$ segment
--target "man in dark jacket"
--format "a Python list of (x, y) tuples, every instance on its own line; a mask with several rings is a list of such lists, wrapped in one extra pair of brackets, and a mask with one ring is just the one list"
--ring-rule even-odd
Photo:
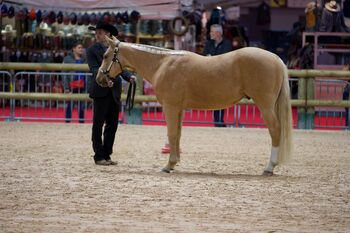
[[(96, 24), (96, 27), (89, 26), (89, 30), (95, 30), (96, 43), (87, 50), (87, 60), (90, 70), (93, 74), (92, 79), (90, 80), (88, 92), (89, 92), (89, 97), (93, 99), (93, 114), (92, 137), (92, 144), (94, 152), (94, 160), (96, 165), (115, 165), (116, 163), (111, 160), (111, 155), (113, 151), (113, 147), (115, 136), (117, 130), (120, 107), (121, 85), (121, 78), (117, 77), (113, 83), (109, 83), (109, 87), (102, 87), (97, 84), (96, 77), (98, 70), (102, 63), (103, 56), (108, 47), (108, 44), (105, 39), (105, 36), (118, 36), (118, 30), (110, 24), (101, 21)], [(125, 80), (130, 82), (135, 80), (135, 76), (124, 70), (120, 76)], [(105, 124), (104, 131), (103, 128), (104, 123)], [(102, 138), (102, 132), (103, 134), (103, 141)]]
[(324, 8), (323, 8), (321, 21), (320, 30), (322, 32), (349, 32), (349, 30), (345, 24), (344, 19), (343, 11), (341, 9), (340, 4), (339, 4), (335, 1), (330, 1), (326, 3)]
[[(229, 41), (223, 38), (223, 30), (221, 25), (217, 24), (213, 24), (210, 28), (210, 40), (207, 41), (204, 48), (203, 55), (208, 56), (213, 56), (223, 54), (229, 52), (233, 50), (232, 43)], [(224, 123), (224, 109), (220, 110), (214, 110), (214, 123), (215, 127), (227, 127)]]

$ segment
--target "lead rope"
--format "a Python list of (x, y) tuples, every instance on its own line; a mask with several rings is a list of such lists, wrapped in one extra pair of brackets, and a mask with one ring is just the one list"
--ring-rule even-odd
[(136, 82), (134, 81), (135, 82), (130, 82), (127, 95), (126, 100), (126, 112), (127, 110), (130, 116), (131, 114), (131, 110), (133, 109), (134, 105), (134, 101), (136, 89)]

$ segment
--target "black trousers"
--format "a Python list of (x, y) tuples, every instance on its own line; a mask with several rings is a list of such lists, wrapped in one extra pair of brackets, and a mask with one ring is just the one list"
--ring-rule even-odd
[[(118, 126), (118, 121), (120, 109), (120, 101), (115, 100), (111, 92), (105, 97), (101, 98), (94, 98), (93, 103), (93, 114), (92, 137), (92, 144), (95, 155), (94, 156), (94, 160), (97, 161), (105, 159), (110, 159), (110, 156), (113, 152), (113, 146)], [(103, 140), (102, 137), (102, 132), (103, 134)]]
[[(84, 123), (85, 103), (86, 104), (84, 101), (77, 101), (78, 114), (79, 118), (79, 123)], [(65, 113), (66, 121), (67, 123), (71, 121), (73, 108), (74, 108), (74, 101), (69, 101), (67, 102), (66, 111), (66, 115)], [(81, 89), (73, 89), (72, 93), (84, 93), (84, 89), (83, 88)]]
[(224, 123), (224, 109), (220, 109), (222, 110), (215, 110), (213, 111), (214, 119), (214, 123), (215, 127), (226, 127), (226, 125)]

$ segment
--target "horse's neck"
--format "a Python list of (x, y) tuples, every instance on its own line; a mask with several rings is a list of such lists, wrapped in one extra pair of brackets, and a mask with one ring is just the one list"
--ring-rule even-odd
[(126, 43), (122, 43), (120, 55), (121, 53), (125, 61), (124, 65), (132, 69), (142, 77), (148, 81), (152, 84), (154, 83), (154, 75), (157, 71), (161, 64), (163, 59), (162, 59), (165, 55), (158, 54), (147, 51), (147, 47), (142, 48), (142, 45), (136, 45)]

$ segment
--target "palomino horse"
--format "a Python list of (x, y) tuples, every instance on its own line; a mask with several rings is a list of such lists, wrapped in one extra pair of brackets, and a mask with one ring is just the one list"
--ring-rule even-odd
[(244, 97), (252, 98), (261, 111), (272, 140), (272, 146), (270, 159), (263, 173), (272, 176), (274, 167), (278, 164), (287, 161), (291, 155), (291, 145), (292, 129), (290, 96), (287, 70), (284, 64), (278, 56), (262, 49), (250, 47), (241, 49), (221, 55), (209, 57), (199, 55), (186, 51), (175, 51), (151, 46), (120, 42), (115, 38), (107, 38), (109, 45), (96, 78), (97, 83), (103, 86), (107, 86), (107, 82), (120, 73), (122, 69), (127, 67), (135, 71), (152, 84), (158, 101), (162, 104), (167, 124), (168, 137), (171, 151), (168, 163), (163, 171), (170, 172), (180, 160), (180, 143), (183, 109), (220, 109), (229, 107), (236, 103)]

